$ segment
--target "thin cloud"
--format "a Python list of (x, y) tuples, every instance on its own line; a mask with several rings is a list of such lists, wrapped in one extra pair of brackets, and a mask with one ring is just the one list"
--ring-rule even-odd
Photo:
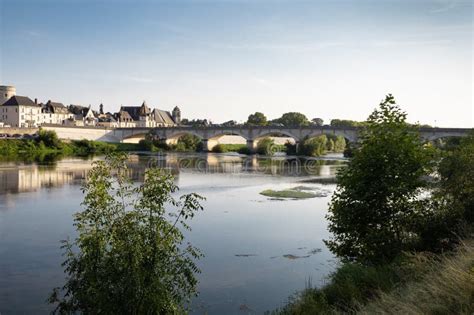
[(436, 8), (430, 10), (430, 13), (441, 13), (446, 12), (461, 6), (464, 4), (470, 4), (466, 1), (460, 0), (442, 0), (440, 1), (439, 2), (439, 6)]

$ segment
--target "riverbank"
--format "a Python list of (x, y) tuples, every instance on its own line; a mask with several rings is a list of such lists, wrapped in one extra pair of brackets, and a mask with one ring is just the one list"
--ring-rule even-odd
[(462, 241), (457, 249), (451, 253), (438, 255), (419, 253), (401, 258), (396, 262), (389, 265), (377, 266), (366, 266), (350, 263), (344, 264), (335, 272), (329, 276), (328, 283), (320, 288), (308, 288), (290, 298), (286, 306), (270, 313), (274, 315), (293, 314), (345, 314), (349, 313), (360, 314), (471, 314), (474, 310), (474, 240), (472, 237)]

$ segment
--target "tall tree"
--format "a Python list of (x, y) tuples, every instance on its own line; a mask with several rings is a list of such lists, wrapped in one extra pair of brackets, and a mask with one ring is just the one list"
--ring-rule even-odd
[(431, 152), (422, 144), (416, 129), (407, 124), (406, 115), (396, 104), (394, 97), (389, 94), (376, 110), (368, 118), (366, 130), (362, 131), (360, 146), (354, 152), (354, 156), (347, 167), (338, 174), (338, 188), (333, 196), (328, 215), (329, 229), (333, 236), (326, 243), (333, 252), (344, 259), (375, 263), (390, 261), (403, 250), (410, 249), (416, 238), (416, 232), (412, 228), (412, 219), (416, 217), (421, 209), (420, 193), (425, 184), (421, 177), (427, 174), (430, 168)]
[(312, 124), (316, 126), (323, 126), (324, 124), (324, 120), (321, 118), (313, 118), (311, 121)]
[(279, 118), (275, 120), (276, 122), (280, 123), (285, 126), (289, 127), (300, 126), (308, 126), (310, 123), (308, 119), (304, 114), (297, 112), (289, 112), (284, 114)]
[[(186, 221), (194, 216), (195, 212), (202, 209), (199, 201), (203, 198), (196, 194), (188, 194), (176, 199), (172, 196), (178, 189), (173, 180), (173, 176), (156, 168), (146, 170), (143, 184), (134, 186), (128, 176), (129, 172), (126, 166), (127, 155), (120, 154), (95, 163), (83, 187), (85, 194), (83, 203), (85, 210), (75, 215), (75, 224), (78, 234), (73, 242), (65, 241), (63, 246), (66, 258), (64, 263), (67, 280), (62, 289), (56, 287), (48, 301), (57, 305), (56, 312), (71, 314), (75, 313), (94, 314), (172, 314), (184, 312), (183, 306), (196, 292), (197, 281), (194, 274), (199, 271), (194, 261), (201, 256), (200, 251), (191, 245), (183, 246), (184, 236), (179, 226), (187, 228)], [(176, 209), (170, 213), (167, 209)], [(170, 222), (170, 214), (174, 216)]]
[(248, 116), (247, 125), (256, 126), (264, 126), (268, 124), (267, 118), (263, 113), (259, 112), (255, 112), (255, 113)]

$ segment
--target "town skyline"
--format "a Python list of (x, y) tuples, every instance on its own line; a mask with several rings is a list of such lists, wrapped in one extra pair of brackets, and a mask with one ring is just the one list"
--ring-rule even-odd
[[(66, 102), (49, 98), (41, 99), (20, 93), (17, 95), (27, 97), (39, 105), (45, 105), (48, 103), (53, 102), (61, 104), (67, 107), (76, 106), (87, 108), (90, 108), (93, 112), (98, 113), (101, 109), (105, 113), (118, 114), (123, 107), (139, 107), (145, 104), (153, 109), (160, 109), (171, 113), (172, 109), (178, 107), (186, 108), (185, 104), (175, 104), (169, 105), (161, 104), (157, 104), (149, 102), (145, 99), (132, 104), (107, 105), (101, 102), (97, 103), (81, 104)], [(206, 120), (212, 124), (220, 124), (232, 121), (242, 124), (246, 123), (249, 116), (257, 112), (249, 112), (247, 116), (243, 119), (239, 120), (230, 117), (221, 121), (215, 121), (206, 116), (194, 117), (189, 117), (185, 114), (181, 117), (190, 120)], [(325, 125), (329, 125), (332, 120), (351, 120), (361, 122), (365, 121), (365, 119), (360, 120), (354, 119), (351, 117), (331, 117), (325, 118), (317, 115), (312, 115), (302, 112), (310, 121), (317, 118), (322, 118)], [(438, 126), (436, 120), (432, 123), (421, 121), (414, 121), (410, 120), (408, 115), (408, 119), (412, 124), (429, 125), (435, 127), (464, 127), (462, 126)], [(261, 112), (267, 117), (269, 121), (276, 119), (282, 116), (283, 114), (296, 111), (289, 109), (288, 111), (284, 111), (274, 117), (266, 115), (266, 112)], [(0, 85), (3, 87), (11, 87), (16, 89), (16, 86), (12, 85)], [(367, 113), (368, 116), (371, 113)]]
[[(413, 122), (449, 127), (472, 127), (474, 121), (472, 103), (472, 2), (462, 0), (390, 1), (379, 2), (306, 1), (210, 2), (182, 1), (178, 4), (169, 2), (121, 1), (111, 4), (89, 1), (66, 3), (59, 1), (45, 2), (0, 0), (1, 21), (9, 21), (1, 24), (0, 81), (2, 85), (16, 85), (20, 94), (43, 100), (51, 99), (70, 104), (96, 105), (103, 103), (106, 111), (112, 111), (120, 105), (138, 104), (144, 100), (160, 109), (180, 105), (188, 118), (205, 118), (217, 122), (231, 120), (244, 121), (251, 112), (259, 111), (272, 118), (289, 111), (304, 112), (309, 118), (320, 117), (327, 121), (334, 117), (363, 121), (386, 94), (392, 93)], [(14, 12), (15, 19), (7, 19)]]

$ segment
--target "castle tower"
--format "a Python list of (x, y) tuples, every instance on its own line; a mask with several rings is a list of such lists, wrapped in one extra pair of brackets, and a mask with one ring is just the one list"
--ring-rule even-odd
[(181, 123), (181, 112), (178, 106), (177, 106), (173, 109), (172, 113), (172, 117), (175, 123), (178, 125)]
[(16, 94), (16, 88), (13, 86), (0, 86), (0, 106), (13, 96), (17, 95)]

